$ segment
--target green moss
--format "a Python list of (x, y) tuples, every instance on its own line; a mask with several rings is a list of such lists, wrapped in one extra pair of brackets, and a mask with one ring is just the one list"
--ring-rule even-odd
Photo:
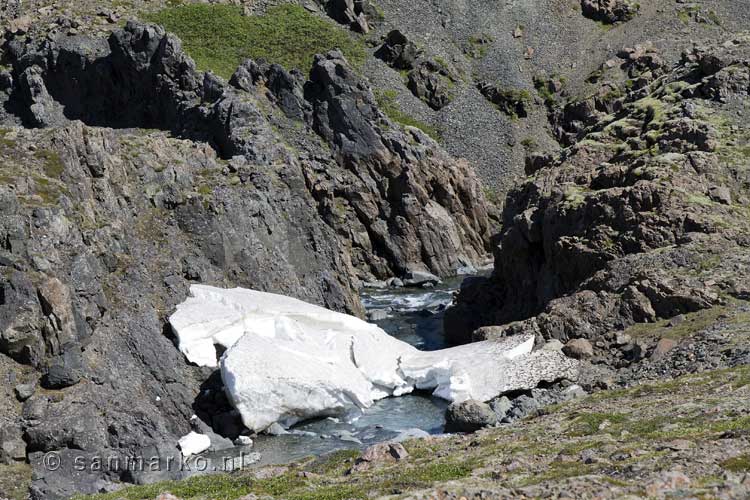
[(469, 50), (466, 50), (471, 57), (479, 59), (483, 58), (486, 54), (490, 44), (494, 41), (493, 37), (485, 34), (479, 34), (468, 37)]
[(202, 195), (205, 196), (209, 196), (211, 195), (213, 191), (211, 187), (207, 185), (202, 185), (197, 188), (197, 192)]
[(0, 128), (0, 154), (4, 153), (8, 150), (16, 146), (16, 140), (5, 138), (10, 131), (8, 129)]
[(548, 481), (559, 481), (568, 478), (592, 474), (597, 468), (597, 466), (585, 464), (578, 462), (553, 462), (544, 473), (525, 477), (518, 481), (516, 485), (522, 487), (537, 484)]
[(721, 20), (718, 15), (714, 10), (709, 10), (706, 15), (710, 21), (719, 26), (723, 25), (722, 24)]
[(441, 140), (440, 134), (437, 129), (428, 124), (424, 123), (405, 113), (399, 108), (396, 102), (397, 92), (392, 90), (376, 90), (375, 95), (378, 106), (391, 120), (406, 126), (416, 127), (437, 141)]
[(734, 457), (726, 460), (721, 463), (722, 467), (728, 470), (735, 472), (750, 472), (750, 453), (745, 453), (745, 454)]
[(50, 178), (58, 180), (61, 178), (65, 168), (61, 158), (57, 152), (45, 149), (40, 149), (35, 152), (34, 156), (43, 162), (43, 169), (46, 175)]
[[(684, 321), (673, 326), (670, 326), (671, 320), (667, 319), (652, 323), (639, 323), (632, 326), (625, 330), (626, 334), (634, 338), (642, 338), (646, 337), (661, 338), (667, 338), (678, 340), (689, 336), (706, 329), (718, 321), (719, 317), (723, 315), (727, 312), (727, 308), (720, 306), (713, 307), (684, 315)], [(696, 264), (698, 270), (707, 269), (711, 266), (720, 262), (720, 257), (717, 261), (717, 256), (707, 255), (704, 260), (700, 261)]]
[(249, 477), (226, 475), (206, 475), (191, 478), (177, 482), (165, 482), (142, 486), (130, 487), (113, 493), (97, 495), (91, 497), (83, 496), (74, 497), (74, 500), (82, 500), (88, 498), (95, 498), (99, 500), (140, 500), (153, 499), (164, 492), (169, 492), (178, 497), (185, 499), (200, 498), (223, 499), (236, 499), (251, 492), (251, 485), (254, 481)]
[(160, 24), (181, 38), (188, 53), (194, 58), (199, 69), (210, 70), (225, 78), (229, 78), (244, 58), (261, 59), (280, 64), (288, 69), (298, 68), (304, 71), (311, 67), (313, 56), (338, 47), (353, 65), (357, 66), (363, 63), (365, 56), (364, 42), (333, 22), (315, 15), (298, 5), (287, 4), (271, 7), (263, 16), (243, 16), (239, 6), (191, 4), (167, 8), (145, 16), (149, 21)]
[(493, 84), (493, 86), (483, 87), (481, 90), (483, 94), (488, 100), (494, 104), (496, 108), (514, 119), (527, 115), (527, 107), (532, 99), (530, 92), (525, 89), (503, 88)]
[(576, 208), (580, 206), (585, 202), (586, 198), (586, 194), (589, 190), (581, 186), (575, 185), (570, 185), (565, 188), (564, 194), (564, 206), (570, 209)]
[(0, 465), (0, 494), (10, 500), (26, 500), (28, 497), (28, 490), (31, 483), (32, 475), (31, 467), (27, 464), (15, 464), (13, 465)]
[(582, 413), (577, 415), (568, 431), (568, 435), (573, 436), (586, 436), (598, 433), (605, 422), (609, 422), (609, 424), (621, 423), (627, 420), (627, 415), (615, 413)]

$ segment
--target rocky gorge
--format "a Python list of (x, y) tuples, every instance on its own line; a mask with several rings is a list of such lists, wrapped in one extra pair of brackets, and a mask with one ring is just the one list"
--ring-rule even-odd
[[(228, 74), (211, 70), (185, 30), (185, 41), (153, 21), (154, 12), (185, 13), (194, 2), (85, 1), (76, 6), (33, 0), (6, 3), (0, 10), (4, 30), (0, 60), (0, 437), (0, 497), (50, 499), (101, 493), (103, 498), (153, 498), (168, 491), (182, 498), (368, 498), (397, 495), (413, 498), (658, 497), (681, 493), (739, 499), (749, 492), (747, 391), (748, 155), (747, 105), (750, 92), (750, 40), (732, 3), (548, 2), (483, 6), (447, 1), (428, 6), (395, 1), (301, 3), (299, 10), (274, 11), (278, 3), (229, 2), (248, 20), (275, 12), (314, 18), (366, 47), (362, 57), (340, 45), (325, 47), (299, 69), (261, 58), (240, 58)], [(404, 285), (429, 293), (441, 280), (468, 274), (447, 310), (443, 304), (412, 313), (440, 325), (440, 340), (497, 361), (496, 345), (533, 337), (535, 357), (559, 359), (577, 368), (503, 390), (495, 378), (502, 370), (489, 370), (494, 390), (448, 407), (444, 431), (475, 434), (418, 438), (257, 469), (188, 479), (170, 470), (75, 469), (75, 459), (93, 463), (97, 457), (181, 457), (177, 442), (184, 436), (207, 436), (213, 453), (250, 437), (215, 365), (230, 358), (232, 344), (217, 343), (213, 364), (190, 362), (171, 317), (197, 284), (277, 293), (386, 326)], [(383, 310), (363, 307), (362, 289), (394, 293)], [(417, 355), (421, 369), (439, 365), (437, 352)], [(570, 27), (598, 28), (569, 39)], [(358, 369), (368, 356), (351, 348)], [(491, 276), (476, 272), (494, 260)]]

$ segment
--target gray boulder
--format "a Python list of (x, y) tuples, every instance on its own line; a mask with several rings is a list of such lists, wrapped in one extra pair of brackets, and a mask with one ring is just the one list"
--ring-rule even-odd
[(0, 427), (0, 464), (11, 464), (17, 462), (26, 460), (26, 444), (22, 438), (21, 430), (18, 426), (3, 423), (2, 427)]
[(437, 276), (431, 273), (423, 271), (409, 271), (402, 280), (403, 286), (410, 287), (420, 287), (426, 284), (436, 285), (443, 281)]
[(414, 68), (419, 52), (415, 44), (411, 41), (399, 30), (392, 30), (387, 35), (381, 47), (375, 52), (375, 56), (381, 59), (394, 68), (404, 70), (410, 70)]
[(459, 403), (454, 403), (449, 406), (446, 411), (446, 417), (445, 432), (458, 432), (471, 433), (488, 426), (495, 425), (498, 421), (496, 413), (488, 404), (473, 400), (469, 400)]

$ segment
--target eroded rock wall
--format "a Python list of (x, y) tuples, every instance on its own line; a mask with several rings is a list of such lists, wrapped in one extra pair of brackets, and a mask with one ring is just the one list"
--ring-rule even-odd
[[(399, 129), (379, 112), (368, 89), (337, 53), (319, 58), (310, 78), (275, 67), (244, 65), (229, 85), (212, 75), (197, 72), (176, 38), (153, 26), (130, 23), (106, 40), (75, 36), (43, 39), (17, 36), (6, 42), (0, 80), (3, 128), (0, 132), (0, 368), (12, 375), (13, 385), (37, 387), (30, 396), (13, 389), (2, 393), (3, 442), (14, 444), (8, 460), (28, 460), (36, 470), (33, 498), (57, 498), (109, 488), (116, 481), (145, 482), (173, 477), (169, 472), (100, 471), (75, 475), (71, 469), (74, 456), (179, 456), (175, 440), (189, 431), (192, 413), (219, 432), (236, 423), (215, 373), (188, 365), (174, 344), (165, 320), (193, 283), (253, 288), (289, 295), (339, 311), (362, 315), (356, 288), (362, 280), (400, 275), (409, 270), (428, 270), (445, 276), (484, 257), (489, 225), (483, 199), (473, 172), (419, 132)], [(43, 454), (58, 451), (65, 465), (55, 472), (44, 468)], [(370, 146), (353, 151), (350, 141)]]

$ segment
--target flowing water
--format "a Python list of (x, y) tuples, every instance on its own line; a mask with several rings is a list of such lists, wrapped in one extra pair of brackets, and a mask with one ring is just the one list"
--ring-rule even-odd
[[(301, 423), (291, 429), (289, 434), (278, 436), (257, 436), (252, 447), (229, 450), (231, 455), (242, 453), (256, 452), (261, 454), (261, 460), (253, 466), (286, 463), (313, 455), (320, 455), (341, 449), (362, 448), (375, 443), (400, 437), (417, 436), (442, 433), (447, 402), (424, 393), (413, 393), (408, 395), (380, 400), (357, 417), (351, 420), (328, 418)], [(443, 331), (443, 312), (452, 301), (454, 292), (458, 289), (461, 279), (454, 279), (428, 290), (416, 289), (401, 289), (367, 290), (361, 296), (367, 312), (383, 318), (373, 322), (395, 337), (423, 350), (437, 350), (445, 347)], [(219, 460), (226, 451), (207, 456), (209, 460)]]

